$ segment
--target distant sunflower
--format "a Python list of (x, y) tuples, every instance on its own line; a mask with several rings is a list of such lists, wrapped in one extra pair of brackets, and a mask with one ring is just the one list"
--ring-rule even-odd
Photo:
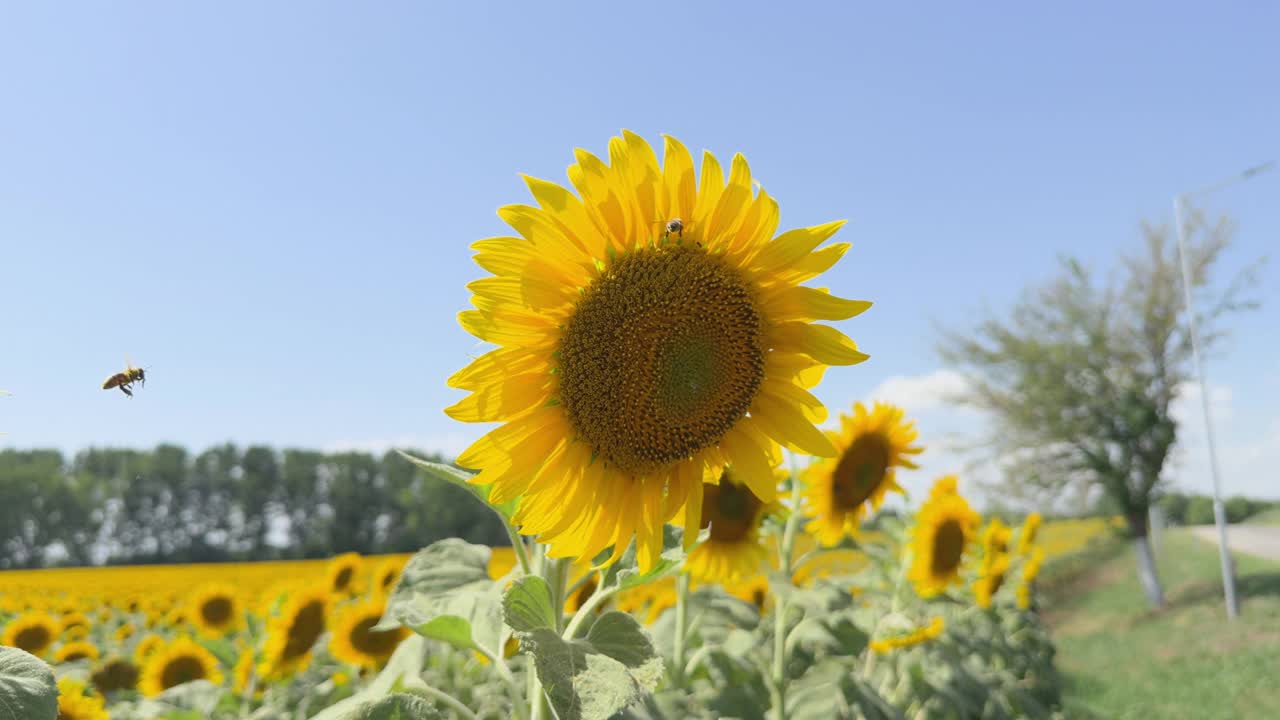
[(537, 206), (509, 205), (498, 213), (519, 235), (476, 241), (476, 263), (494, 275), (469, 283), (474, 308), (458, 315), (463, 329), (497, 347), (449, 378), (449, 385), (472, 393), (445, 411), (457, 421), (502, 423), (457, 457), (458, 464), (481, 471), (472, 482), (490, 485), (491, 502), (521, 499), (514, 520), (520, 531), (548, 544), (551, 557), (593, 557), (612, 545), (611, 563), (636, 539), (638, 563), (645, 572), (657, 564), (662, 548), (662, 526), (683, 506), (689, 528), (700, 522), (704, 468), (715, 474), (728, 464), (765, 503), (774, 501), (773, 467), (780, 456), (778, 446), (829, 457), (836, 451), (813, 423), (825, 420), (825, 408), (809, 391), (827, 365), (852, 365), (866, 359), (853, 342), (833, 327), (812, 322), (852, 318), (870, 305), (800, 285), (828, 270), (849, 248), (843, 243), (819, 248), (843, 225), (840, 221), (775, 235), (779, 217), (776, 200), (756, 188), (744, 157), (734, 156), (727, 185), (718, 161), (706, 152), (698, 178), (688, 149), (667, 136), (662, 166), (646, 140), (628, 131), (609, 142), (609, 164), (580, 149), (567, 173), (579, 196), (553, 183), (526, 177)]
[(746, 486), (738, 482), (730, 470), (726, 470), (717, 484), (705, 484), (700, 527), (711, 530), (708, 539), (696, 546), (685, 559), (685, 568), (694, 582), (701, 583), (737, 583), (760, 574), (768, 561), (769, 553), (758, 534), (765, 515), (779, 507), (776, 503), (766, 504)]
[(373, 626), (380, 621), (385, 610), (385, 600), (372, 599), (347, 606), (338, 612), (334, 622), (329, 647), (334, 657), (353, 665), (376, 668), (385, 663), (409, 631), (402, 626), (389, 630), (372, 630)]
[(222, 684), (223, 678), (216, 657), (206, 649), (196, 643), (191, 638), (183, 636), (174, 641), (150, 658), (143, 667), (139, 688), (145, 697), (153, 697), (170, 688), (198, 680), (206, 680), (216, 685)]
[(166, 644), (165, 638), (156, 634), (149, 634), (141, 638), (134, 650), (134, 662), (141, 666), (145, 664), (152, 656), (163, 650)]
[(809, 466), (803, 473), (807, 503), (806, 513), (811, 519), (806, 526), (807, 531), (817, 536), (824, 545), (836, 545), (845, 535), (852, 535), (866, 514), (879, 508), (889, 490), (906, 494), (896, 482), (896, 467), (917, 468), (908, 456), (921, 453), (924, 448), (910, 444), (918, 437), (913, 423), (905, 420), (903, 410), (878, 401), (869, 413), (862, 403), (855, 403), (853, 416), (842, 415), (840, 431), (827, 433), (839, 453), (835, 458), (823, 458)]
[(644, 624), (651, 625), (661, 616), (664, 611), (675, 606), (676, 596), (675, 577), (670, 575), (656, 581), (637, 586), (621, 592), (616, 596), (615, 606), (619, 611), (642, 616)]
[(58, 696), (58, 709), (57, 720), (109, 720), (109, 715), (105, 708), (103, 698), (98, 696), (86, 695), (86, 688), (84, 684), (69, 677), (64, 677), (57, 682)]
[(137, 629), (133, 623), (129, 622), (125, 622), (115, 629), (112, 635), (114, 639), (117, 643), (123, 643), (133, 637)]
[(983, 531), (981, 542), (983, 553), (980, 573), (973, 585), (976, 602), (980, 607), (989, 608), (995, 595), (1003, 584), (1009, 568), (1009, 558), (1008, 549), (1011, 530), (998, 518), (993, 518)]
[(1044, 556), (1044, 552), (1041, 548), (1033, 546), (1026, 553), (1027, 558), (1023, 565), (1021, 579), (1016, 590), (1016, 601), (1019, 608), (1026, 610), (1032, 608), (1032, 592), (1035, 581), (1040, 571)]
[[(911, 541), (913, 554), (909, 575), (919, 595), (926, 598), (939, 594), (950, 585), (959, 581), (959, 573), (967, 546), (974, 538), (981, 518), (958, 493), (934, 492), (917, 513)], [(939, 482), (954, 487), (954, 477), (948, 477)]]
[(55, 663), (73, 662), (81, 660), (97, 660), (100, 656), (99, 648), (94, 643), (86, 641), (78, 641), (64, 644), (55, 652)]
[(768, 578), (762, 573), (742, 582), (726, 586), (725, 590), (731, 595), (745, 602), (751, 603), (762, 614), (771, 607), (772, 599), (769, 590)]
[(258, 699), (264, 695), (264, 688), (257, 678), (258, 663), (253, 647), (241, 646), (239, 650), (239, 656), (232, 673), (233, 685), (233, 691), (238, 695), (243, 695), (248, 692), (250, 687), (254, 687), (253, 696)]
[(1019, 533), (1019, 537), (1017, 549), (1017, 554), (1021, 556), (1027, 555), (1030, 551), (1035, 542), (1040, 527), (1042, 523), (1042, 518), (1039, 512), (1032, 512), (1025, 519), (1022, 527)]
[(243, 611), (238, 594), (234, 588), (220, 584), (211, 584), (198, 589), (192, 596), (187, 609), (186, 614), (201, 634), (207, 637), (220, 637), (232, 630), (239, 624)]
[(80, 640), (88, 636), (92, 623), (89, 617), (83, 613), (78, 611), (74, 611), (63, 614), (60, 622), (61, 632), (61, 636), (63, 640)]
[(390, 593), (394, 588), (407, 562), (404, 558), (391, 557), (384, 560), (378, 565), (375, 571), (373, 580), (376, 590), (383, 593)]
[(328, 586), (332, 593), (341, 595), (353, 593), (356, 588), (360, 570), (363, 564), (361, 556), (357, 553), (351, 552), (336, 556), (330, 561), (327, 572)]
[(871, 641), (869, 646), (872, 651), (879, 654), (887, 653), (897, 649), (907, 648), (927, 642), (941, 636), (945, 628), (945, 623), (943, 618), (939, 616), (933, 618), (928, 625), (921, 626), (905, 634), (890, 636)]
[(329, 601), (329, 594), (326, 588), (299, 589), (291, 594), (280, 609), (278, 614), (269, 621), (263, 651), (265, 663), (273, 679), (290, 675), (305, 668), (309, 664), (312, 648), (325, 630)]
[(57, 638), (60, 628), (57, 620), (45, 613), (27, 613), (10, 620), (5, 626), (3, 637), (0, 644), (21, 649), (33, 655), (43, 656)]
[(94, 687), (103, 695), (108, 695), (117, 691), (131, 690), (136, 689), (140, 673), (138, 666), (128, 659), (121, 657), (111, 657), (94, 670), (91, 677)]

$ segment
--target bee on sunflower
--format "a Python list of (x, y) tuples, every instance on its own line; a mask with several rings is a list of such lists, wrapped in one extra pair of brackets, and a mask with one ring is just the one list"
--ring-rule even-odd
[(143, 667), (139, 687), (144, 696), (153, 697), (172, 687), (198, 680), (206, 680), (218, 686), (223, 682), (223, 676), (215, 656), (190, 638), (183, 636), (168, 644), (149, 658)]
[(476, 263), (493, 275), (470, 283), (474, 308), (458, 315), (463, 329), (496, 347), (451, 377), (448, 384), (471, 394), (445, 411), (457, 421), (502, 423), (457, 457), (458, 465), (480, 471), (471, 482), (488, 486), (492, 503), (520, 499), (513, 521), (521, 533), (548, 545), (551, 557), (593, 558), (612, 545), (606, 564), (614, 562), (634, 539), (642, 572), (656, 566), (662, 549), (662, 526), (684, 507), (686, 528), (700, 524), (704, 475), (729, 467), (766, 504), (775, 500), (773, 472), (783, 447), (824, 457), (837, 454), (829, 439), (813, 425), (825, 419), (825, 407), (809, 392), (827, 365), (853, 365), (867, 358), (847, 336), (820, 321), (845, 320), (871, 305), (802, 285), (833, 266), (850, 247), (845, 243), (823, 246), (844, 223), (837, 222), (775, 234), (780, 219), (776, 201), (753, 183), (746, 159), (736, 154), (726, 183), (719, 161), (706, 152), (699, 176), (687, 148), (667, 136), (661, 166), (652, 147), (627, 130), (609, 142), (609, 163), (581, 149), (567, 172), (577, 195), (553, 183), (526, 177), (536, 205), (510, 205), (498, 211), (516, 235), (476, 241)]
[(838, 453), (835, 457), (819, 459), (804, 471), (806, 514), (811, 518), (805, 530), (817, 536), (823, 545), (833, 546), (846, 536), (852, 536), (865, 516), (880, 507), (888, 492), (906, 493), (896, 482), (896, 468), (917, 468), (910, 457), (923, 452), (923, 447), (911, 445), (918, 436), (913, 422), (905, 421), (903, 409), (878, 401), (869, 412), (862, 403), (855, 403), (852, 415), (841, 415), (839, 432), (827, 432)]
[(911, 539), (912, 556), (909, 577), (921, 598), (937, 596), (949, 586), (958, 582), (966, 549), (974, 539), (981, 519), (965, 499), (954, 490), (957, 483), (955, 476), (947, 476), (938, 481), (929, 498), (917, 513)]
[(402, 626), (389, 630), (373, 630), (381, 620), (386, 608), (386, 598), (375, 598), (348, 605), (339, 611), (334, 619), (329, 648), (334, 657), (352, 665), (376, 669), (382, 666), (408, 634), (408, 630)]

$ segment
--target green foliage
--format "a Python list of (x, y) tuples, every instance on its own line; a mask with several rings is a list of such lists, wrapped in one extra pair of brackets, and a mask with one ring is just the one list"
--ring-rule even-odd
[(559, 614), (556, 610), (549, 586), (541, 577), (531, 576), (522, 578), (511, 586), (503, 597), (503, 610), (505, 623), (516, 632), (531, 632), (538, 629), (555, 629)]
[(1191, 525), (1206, 525), (1215, 523), (1214, 508), (1212, 498), (1200, 495), (1191, 497), (1187, 505), (1184, 517), (1184, 524)]
[(17, 648), (0, 647), (0, 720), (55, 720), (58, 714), (57, 701), (58, 694), (52, 669), (39, 659)]
[(501, 627), (500, 592), (496, 583), (489, 578), (487, 570), (491, 552), (489, 547), (467, 543), (458, 539), (447, 539), (436, 542), (414, 555), (404, 569), (389, 599), (384, 619), (376, 628), (383, 629), (402, 624), (419, 634), (467, 650), (483, 648), (491, 653), (498, 652)]
[[(368, 554), (412, 551), (438, 539), (456, 537), (493, 546), (508, 543), (500, 518), (474, 497), (477, 489), (458, 479), (467, 474), (428, 459), (409, 460), (396, 451), (377, 456), (361, 453), (332, 453), (223, 445), (193, 455), (178, 446), (162, 445), (151, 451), (89, 449), (68, 460), (56, 451), (0, 450), (0, 568), (45, 566), (62, 562), (72, 564), (218, 561), (330, 556), (347, 550)], [(271, 536), (272, 527), (287, 526), (285, 538)]]

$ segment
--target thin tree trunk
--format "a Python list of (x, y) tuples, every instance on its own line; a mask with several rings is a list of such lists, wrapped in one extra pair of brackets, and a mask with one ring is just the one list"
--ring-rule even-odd
[(1136, 552), (1139, 578), (1147, 598), (1152, 607), (1159, 609), (1164, 607), (1164, 600), (1163, 591), (1158, 576), (1148, 534), (1143, 535), (1132, 538)]

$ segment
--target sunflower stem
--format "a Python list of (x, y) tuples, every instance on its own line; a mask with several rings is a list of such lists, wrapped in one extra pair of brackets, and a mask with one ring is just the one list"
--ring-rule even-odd
[(687, 627), (689, 584), (690, 580), (688, 574), (680, 571), (676, 579), (676, 598), (673, 661), (672, 668), (673, 681), (676, 686), (682, 686), (685, 666), (685, 646)]
[[(775, 720), (785, 720), (786, 650), (786, 616), (787, 608), (784, 596), (775, 595), (774, 606), (774, 641), (771, 678), (772, 716)], [(801, 514), (800, 507), (802, 500), (802, 486), (793, 468), (791, 483), (790, 513), (785, 524), (780, 547), (779, 560), (781, 574), (785, 582), (792, 583), (792, 556)]]
[(562, 636), (566, 639), (572, 639), (581, 625), (598, 606), (602, 604), (620, 590), (616, 586), (602, 590), (598, 590), (588, 598), (570, 620), (565, 628)]
[(505, 529), (508, 535), (522, 571), (526, 576), (532, 574), (532, 570), (527, 548), (522, 538), (516, 531), (508, 519), (504, 518), (503, 523)]
[(447, 693), (430, 685), (424, 681), (415, 678), (411, 681), (404, 684), (405, 690), (429, 699), (438, 701), (446, 706), (466, 720), (478, 720), (478, 716), (458, 699)]

